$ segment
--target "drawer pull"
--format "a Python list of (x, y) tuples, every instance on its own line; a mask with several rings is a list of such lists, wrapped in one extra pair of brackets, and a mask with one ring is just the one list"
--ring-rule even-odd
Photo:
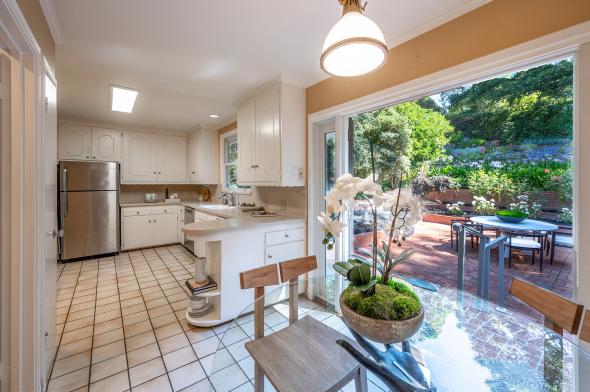
[(289, 238), (289, 234), (285, 233), (284, 234), (285, 238)]
[(138, 211), (136, 211), (136, 214), (139, 215), (141, 213)]
[(267, 257), (270, 259), (272, 258), (272, 255), (269, 254)]
[(151, 220), (148, 220), (148, 223), (151, 223)]

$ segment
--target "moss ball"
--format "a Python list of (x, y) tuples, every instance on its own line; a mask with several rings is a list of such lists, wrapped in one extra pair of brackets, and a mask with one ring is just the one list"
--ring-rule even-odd
[(422, 309), (418, 296), (406, 285), (397, 281), (389, 281), (388, 285), (376, 284), (374, 294), (369, 294), (358, 290), (353, 287), (348, 287), (343, 293), (343, 302), (350, 308), (359, 314), (368, 317), (381, 320), (400, 321), (406, 320), (414, 317), (418, 315)]

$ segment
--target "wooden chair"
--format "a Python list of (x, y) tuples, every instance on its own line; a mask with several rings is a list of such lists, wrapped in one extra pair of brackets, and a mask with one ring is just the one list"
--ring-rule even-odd
[(276, 263), (264, 266), (240, 273), (240, 283), (241, 289), (254, 289), (254, 299), (255, 303), (254, 314), (254, 334), (255, 340), (264, 336), (264, 296), (265, 292), (264, 287), (279, 284), (279, 276)]
[(298, 290), (299, 275), (300, 276), (317, 268), (317, 260), (316, 256), (309, 256), (303, 258), (295, 259), (278, 263), (282, 283), (289, 282), (289, 324), (295, 323), (298, 319), (298, 299), (299, 295)]
[(584, 318), (581, 325), (579, 337), (582, 340), (588, 343), (590, 343), (590, 309), (587, 309), (585, 313)]
[(575, 303), (566, 298), (517, 278), (513, 278), (510, 290), (511, 294), (544, 315), (545, 319), (545, 326), (558, 334), (563, 335), (564, 330), (574, 335), (578, 333), (583, 310), (583, 306)]
[[(279, 274), (276, 263), (240, 273), (240, 284), (242, 289), (254, 288), (255, 305), (254, 309), (255, 339), (244, 345), (255, 361), (255, 371), (254, 384), (256, 392), (264, 391), (265, 368), (267, 370), (269, 379), (277, 390), (294, 390), (293, 385), (307, 384), (305, 390), (339, 391), (349, 382), (355, 380), (357, 392), (367, 392), (367, 378), (366, 371), (353, 357), (348, 355), (335, 341), (347, 337), (310, 317), (305, 317), (298, 322), (298, 280), (301, 275), (317, 268), (317, 260), (315, 256), (310, 256), (279, 263), (281, 282), (290, 282), (289, 291), (289, 326), (264, 338), (264, 287), (279, 284)], [(311, 374), (302, 371), (298, 364), (313, 362), (318, 374)], [(286, 368), (276, 361), (276, 355), (281, 355), (284, 362), (294, 364)], [(304, 339), (308, 344), (297, 344)], [(338, 363), (334, 363), (334, 358), (338, 358)]]

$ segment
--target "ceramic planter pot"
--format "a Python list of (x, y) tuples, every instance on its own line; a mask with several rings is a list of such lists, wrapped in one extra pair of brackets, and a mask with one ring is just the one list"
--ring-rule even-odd
[(341, 295), (339, 301), (343, 316), (348, 326), (362, 336), (372, 341), (387, 344), (399, 343), (408, 339), (416, 333), (420, 328), (424, 320), (424, 312), (423, 307), (417, 316), (407, 320), (399, 321), (379, 320), (360, 315), (347, 306), (344, 302)]

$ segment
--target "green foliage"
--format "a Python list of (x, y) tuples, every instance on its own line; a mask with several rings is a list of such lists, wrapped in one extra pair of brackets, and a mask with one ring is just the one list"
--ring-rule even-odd
[(375, 172), (377, 179), (381, 184), (390, 186), (392, 178), (407, 170), (409, 166), (407, 157), (410, 146), (410, 130), (408, 120), (391, 108), (387, 108), (358, 115), (354, 119), (354, 175), (365, 178), (373, 174), (371, 163), (371, 145), (373, 149), (375, 160)]
[[(398, 257), (394, 257), (391, 251), (388, 247), (388, 243), (386, 241), (382, 241), (381, 248), (377, 248), (377, 262), (376, 266), (377, 270), (381, 275), (381, 279), (383, 283), (387, 283), (390, 278), (393, 268), (397, 265), (409, 259), (415, 251), (407, 249), (402, 252)], [(360, 248), (355, 250), (356, 254), (352, 260), (349, 260), (349, 263), (361, 263), (368, 267), (373, 265), (372, 260), (373, 256), (372, 247), (368, 248)]]
[(444, 148), (449, 140), (448, 135), (452, 132), (453, 128), (449, 122), (442, 113), (429, 109), (425, 109), (417, 103), (411, 102), (397, 105), (393, 109), (406, 118), (411, 129), (411, 144), (409, 153), (409, 157), (412, 168), (418, 168), (425, 162), (436, 160), (444, 155)]
[(469, 189), (472, 191), (475, 196), (480, 196), (488, 198), (492, 198), (498, 201), (508, 201), (517, 192), (517, 188), (513, 181), (505, 174), (493, 172), (487, 172), (484, 170), (478, 170), (469, 174), (467, 180)]
[[(371, 112), (360, 114), (354, 117), (354, 175), (365, 178), (371, 174), (370, 155), (370, 145), (373, 143), (377, 160), (376, 167), (379, 182), (386, 188), (390, 187), (391, 178), (410, 169), (416, 170), (425, 162), (432, 161), (444, 156), (445, 151), (444, 147), (448, 142), (448, 136), (453, 129), (450, 123), (440, 111), (440, 109), (432, 99), (428, 98), (413, 102), (405, 103)], [(434, 107), (428, 109), (424, 106)]]
[(562, 137), (571, 140), (573, 125), (573, 96), (572, 92), (573, 82), (573, 63), (570, 59), (517, 72), (506, 76), (485, 81), (443, 93), (442, 97), (447, 115), (456, 131), (464, 137), (472, 137), (483, 138), (490, 141), (498, 140), (504, 143), (519, 142), (527, 138)]
[(422, 308), (419, 300), (415, 293), (412, 292), (410, 288), (399, 282), (395, 285), (389, 285), (379, 284), (375, 285), (375, 293), (369, 296), (353, 287), (348, 287), (343, 293), (343, 300), (345, 304), (357, 313), (364, 316), (376, 319), (383, 320), (400, 321), (409, 319), (418, 315)]
[(371, 289), (376, 284), (377, 280), (376, 278), (372, 278), (370, 266), (365, 263), (352, 259), (347, 262), (338, 262), (333, 265), (334, 270), (343, 276), (349, 281), (351, 286), (356, 288), (357, 290), (365, 292)]
[(513, 217), (518, 218), (527, 218), (529, 215), (526, 213), (521, 211), (515, 210), (497, 210), (495, 214), (499, 216)]

